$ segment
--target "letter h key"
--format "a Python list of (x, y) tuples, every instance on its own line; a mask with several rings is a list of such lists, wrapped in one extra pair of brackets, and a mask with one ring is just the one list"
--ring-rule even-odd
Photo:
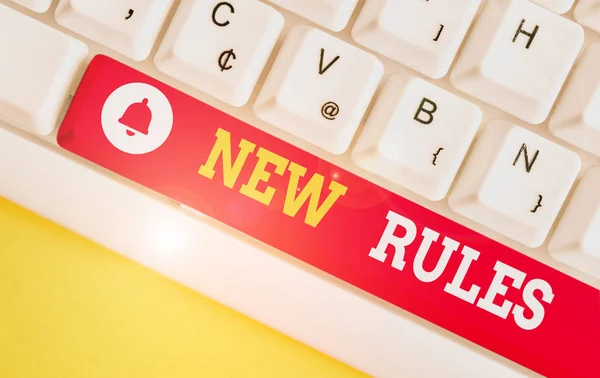
[(539, 28), (538, 24), (537, 26), (536, 24), (532, 32), (527, 32), (523, 30), (523, 27), (525, 23), (525, 19), (524, 18), (521, 22), (513, 39), (513, 43), (515, 43), (520, 35), (523, 35), (529, 38), (525, 46), (526, 49), (529, 49), (534, 40), (537, 33), (538, 33)]
[(451, 83), (458, 89), (498, 108), (531, 124), (539, 124), (546, 120), (583, 44), (584, 34), (581, 26), (544, 8), (529, 1), (517, 0), (488, 0), (463, 49), (450, 76)]

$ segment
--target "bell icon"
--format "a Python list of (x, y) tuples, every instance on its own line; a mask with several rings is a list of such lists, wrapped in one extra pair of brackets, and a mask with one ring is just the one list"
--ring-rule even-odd
[(144, 98), (141, 102), (134, 103), (129, 106), (118, 122), (127, 128), (126, 132), (130, 137), (138, 133), (147, 135), (152, 118), (152, 113), (148, 105), (148, 99)]

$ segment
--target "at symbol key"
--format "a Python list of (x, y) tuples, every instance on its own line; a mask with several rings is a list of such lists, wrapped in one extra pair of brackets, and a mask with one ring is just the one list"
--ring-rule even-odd
[(383, 72), (383, 65), (373, 56), (320, 30), (303, 26), (299, 26), (291, 30), (283, 45), (254, 107), (254, 111), (259, 118), (287, 132), (334, 154), (342, 154), (347, 150), (381, 79)]
[(335, 119), (339, 113), (340, 110), (338, 105), (334, 102), (331, 102), (331, 101), (324, 104), (321, 110), (323, 117), (324, 117), (329, 120), (335, 120)]

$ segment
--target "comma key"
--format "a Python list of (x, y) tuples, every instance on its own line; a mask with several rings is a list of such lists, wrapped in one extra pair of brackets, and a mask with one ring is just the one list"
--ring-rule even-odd
[(55, 13), (55, 18), (60, 25), (108, 47), (135, 60), (140, 61), (146, 59), (150, 53), (174, 0), (102, 0), (101, 2), (85, 0), (60, 0)]

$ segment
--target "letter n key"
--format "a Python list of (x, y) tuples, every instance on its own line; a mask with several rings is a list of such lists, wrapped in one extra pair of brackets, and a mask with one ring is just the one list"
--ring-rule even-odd
[(545, 240), (556, 218), (580, 171), (581, 161), (577, 154), (526, 129), (503, 121), (493, 121), (488, 124), (476, 143), (449, 198), (450, 207), (456, 212), (526, 246), (534, 248), (540, 246)]

